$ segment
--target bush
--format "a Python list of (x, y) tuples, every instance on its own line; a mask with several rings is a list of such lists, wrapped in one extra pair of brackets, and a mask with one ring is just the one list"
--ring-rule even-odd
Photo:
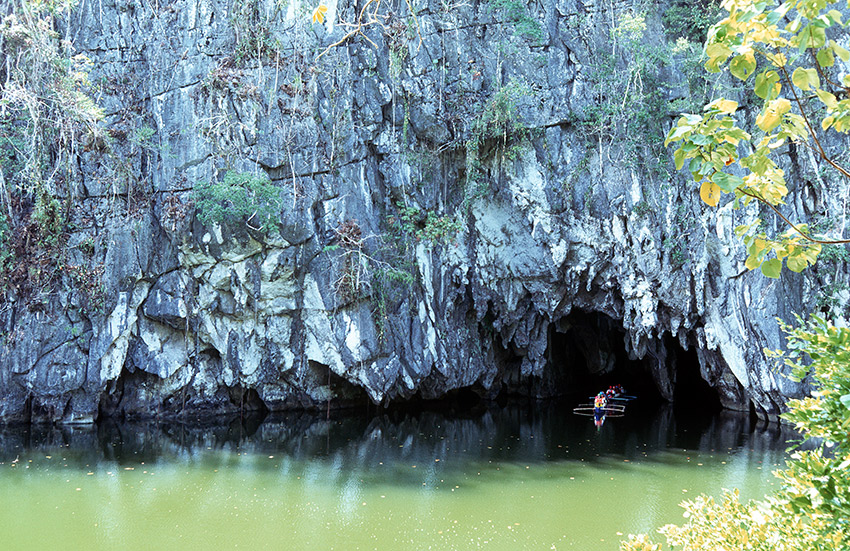
[[(850, 396), (850, 329), (837, 327), (815, 315), (809, 322), (801, 322), (797, 328), (781, 324), (787, 335), (788, 352), (766, 351), (767, 355), (781, 360), (792, 369), (792, 378), (798, 380), (811, 376), (814, 388), (808, 397), (788, 402), (789, 412), (782, 416), (794, 424), (814, 449), (793, 452), (784, 470), (776, 473), (783, 483), (782, 490), (764, 500), (744, 504), (739, 501), (737, 492), (727, 492), (720, 503), (705, 495), (684, 503), (686, 522), (683, 526), (668, 525), (659, 530), (673, 548), (685, 551), (709, 549), (783, 551), (850, 549)], [(621, 543), (621, 551), (649, 551), (662, 549), (644, 536), (630, 536), (629, 541)]]
[(279, 218), (281, 205), (280, 190), (270, 180), (248, 173), (239, 173), (228, 170), (221, 182), (203, 182), (196, 185), (192, 196), (198, 209), (198, 217), (203, 224), (243, 222), (252, 229), (266, 233), (274, 229)]

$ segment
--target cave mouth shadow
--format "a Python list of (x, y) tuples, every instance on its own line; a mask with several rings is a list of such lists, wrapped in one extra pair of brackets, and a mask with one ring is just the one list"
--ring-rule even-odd
[(568, 315), (550, 324), (548, 333), (547, 370), (555, 394), (578, 401), (584, 400), (614, 385), (622, 385), (628, 394), (640, 398), (633, 404), (639, 407), (670, 403), (684, 414), (692, 412), (701, 417), (711, 415), (722, 409), (718, 392), (702, 377), (696, 349), (692, 346), (687, 351), (672, 335), (663, 335), (649, 343), (641, 358), (630, 348), (627, 333), (621, 322), (603, 313), (575, 310)]

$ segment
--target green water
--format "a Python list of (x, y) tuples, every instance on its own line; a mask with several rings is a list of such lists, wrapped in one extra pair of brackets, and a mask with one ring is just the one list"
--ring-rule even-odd
[(590, 421), (553, 407), (542, 412), (508, 408), (460, 418), (435, 413), (390, 417), (359, 417), (330, 420), (305, 416), (213, 427), (128, 425), (81, 429), (4, 430), (0, 434), (0, 547), (5, 550), (42, 549), (103, 549), (470, 550), (577, 549), (585, 551), (616, 550), (624, 534), (649, 531), (664, 523), (682, 521), (679, 501), (703, 492), (717, 494), (721, 488), (739, 487), (745, 497), (760, 497), (776, 486), (770, 471), (782, 464), (786, 435), (774, 428), (751, 430), (746, 419), (727, 415), (696, 422), (679, 420), (668, 408), (633, 418), (611, 419), (598, 431)]

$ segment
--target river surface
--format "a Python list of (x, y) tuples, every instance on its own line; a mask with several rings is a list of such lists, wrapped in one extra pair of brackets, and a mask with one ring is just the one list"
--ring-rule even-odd
[(174, 550), (181, 549), (380, 550), (549, 550), (614, 551), (628, 533), (649, 532), (666, 523), (683, 521), (679, 502), (703, 492), (718, 496), (722, 488), (740, 488), (743, 498), (759, 498), (778, 487), (771, 471), (783, 466), (788, 433), (775, 427), (752, 426), (747, 417), (724, 413), (697, 420), (674, 415), (669, 406), (609, 420), (598, 430), (590, 418), (572, 415), (569, 406), (533, 408), (508, 407), (461, 415), (432, 412), (330, 418), (303, 414), (256, 422), (240, 421), (206, 427), (176, 424), (105, 424), (95, 428), (0, 428), (0, 547), (4, 550)]

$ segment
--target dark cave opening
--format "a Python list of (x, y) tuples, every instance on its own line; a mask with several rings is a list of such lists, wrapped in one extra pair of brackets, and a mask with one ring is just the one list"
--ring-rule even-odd
[(581, 399), (589, 397), (614, 385), (622, 385), (629, 395), (639, 396), (642, 402), (659, 402), (663, 398), (645, 361), (630, 358), (625, 346), (626, 332), (620, 323), (604, 314), (576, 311), (549, 326), (548, 364), (550, 369), (556, 372), (563, 383), (564, 394)]
[(675, 353), (675, 362), (676, 374), (673, 398), (674, 409), (686, 409), (696, 412), (713, 414), (723, 409), (718, 391), (709, 384), (701, 375), (700, 365), (695, 348), (691, 347), (688, 351), (679, 346), (667, 347)]
[(476, 385), (451, 389), (437, 398), (426, 398), (418, 393), (409, 398), (390, 402), (383, 407), (382, 414), (403, 415), (417, 414), (421, 412), (439, 412), (446, 415), (455, 416), (464, 416), (483, 411), (487, 401), (484, 397), (485, 393)]
[(721, 408), (718, 393), (701, 377), (699, 361), (695, 349), (685, 350), (677, 340), (668, 335), (660, 338), (650, 344), (641, 359), (628, 352), (627, 345), (628, 336), (621, 322), (601, 313), (576, 310), (549, 326), (547, 360), (549, 376), (556, 387), (554, 391), (564, 397), (579, 401), (584, 400), (614, 385), (622, 385), (628, 395), (638, 396), (641, 406), (667, 402), (713, 413)]

